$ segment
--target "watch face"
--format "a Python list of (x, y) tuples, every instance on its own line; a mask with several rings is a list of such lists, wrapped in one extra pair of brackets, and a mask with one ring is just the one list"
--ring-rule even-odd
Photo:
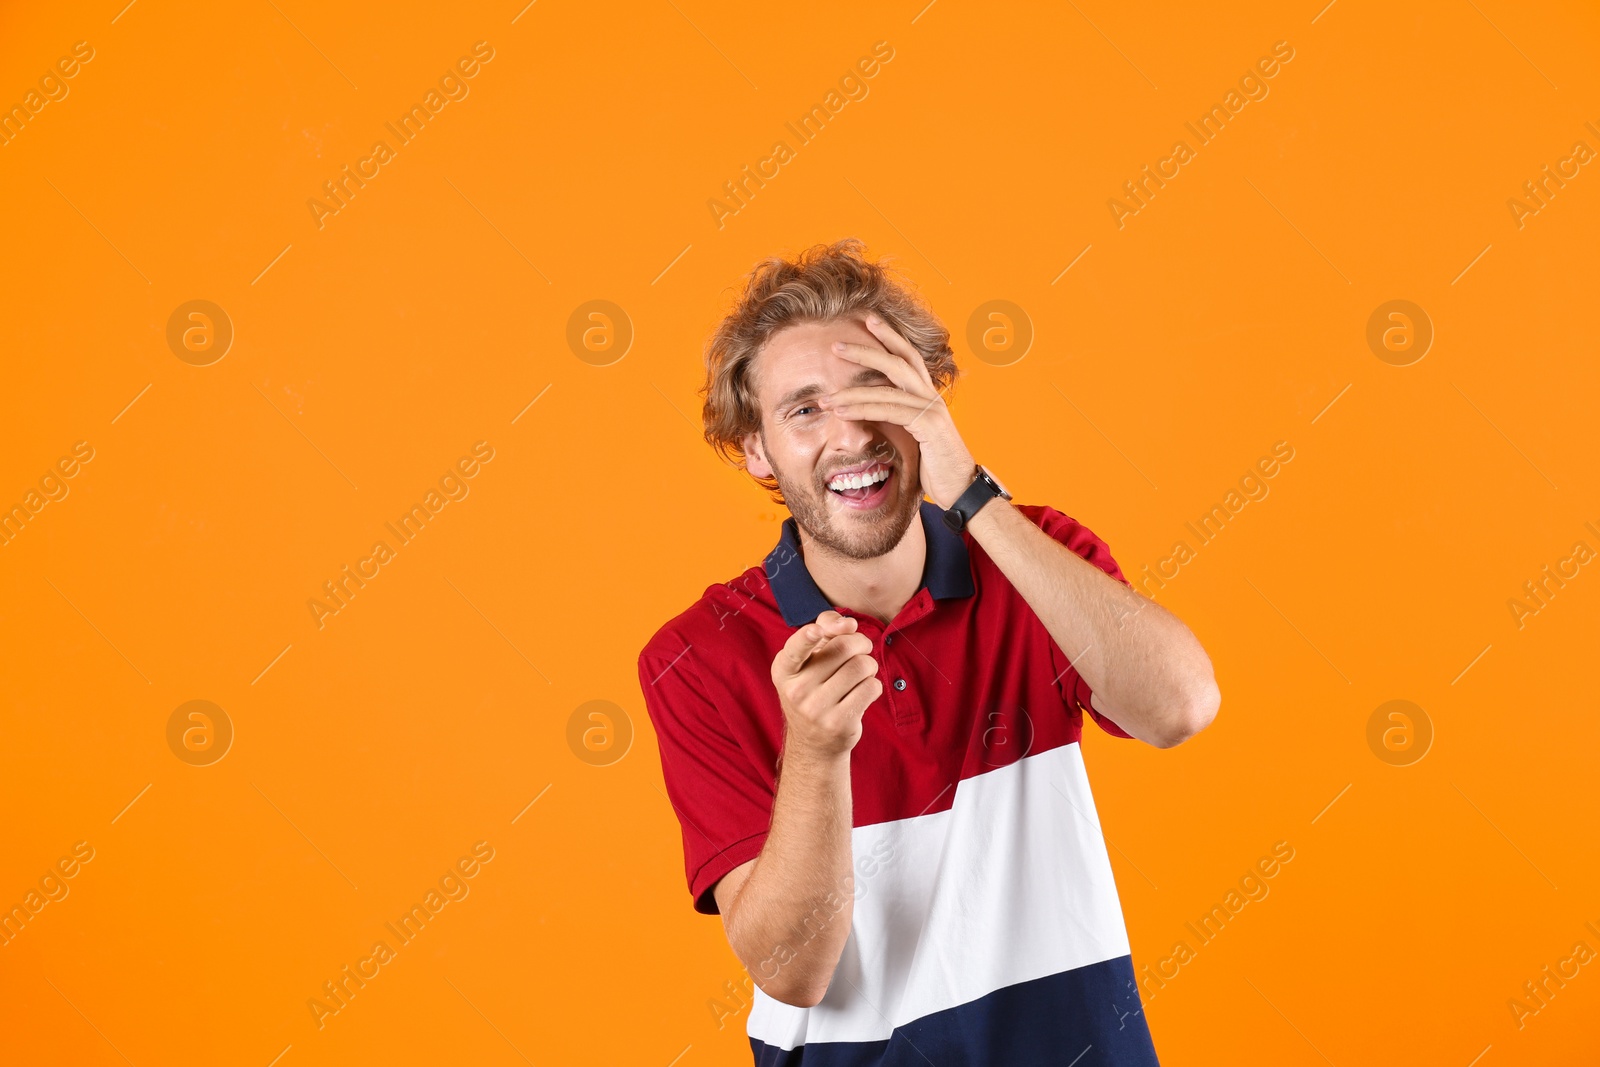
[(997, 478), (985, 468), (978, 464), (978, 469), (981, 473), (983, 477), (993, 485), (1001, 497), (1007, 500), (1012, 499), (1011, 495)]

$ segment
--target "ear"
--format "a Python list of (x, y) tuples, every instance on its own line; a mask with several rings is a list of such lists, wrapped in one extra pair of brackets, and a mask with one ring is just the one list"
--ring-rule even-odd
[(774, 477), (774, 472), (763, 452), (759, 433), (749, 433), (741, 440), (741, 447), (745, 456), (745, 468), (753, 477), (761, 479)]

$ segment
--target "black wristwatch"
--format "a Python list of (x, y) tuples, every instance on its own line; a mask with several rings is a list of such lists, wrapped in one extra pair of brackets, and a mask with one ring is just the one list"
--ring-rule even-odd
[(953, 531), (959, 533), (979, 510), (996, 498), (1011, 500), (1013, 496), (981, 465), (977, 465), (975, 479), (969, 487), (943, 515), (943, 521)]

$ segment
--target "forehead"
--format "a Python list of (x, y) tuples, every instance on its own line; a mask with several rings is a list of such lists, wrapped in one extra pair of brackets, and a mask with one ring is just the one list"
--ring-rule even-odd
[(813, 383), (837, 386), (863, 370), (861, 365), (834, 354), (830, 347), (836, 340), (884, 348), (861, 320), (853, 318), (800, 324), (784, 328), (770, 338), (751, 363), (751, 376), (760, 405), (767, 407), (794, 389)]

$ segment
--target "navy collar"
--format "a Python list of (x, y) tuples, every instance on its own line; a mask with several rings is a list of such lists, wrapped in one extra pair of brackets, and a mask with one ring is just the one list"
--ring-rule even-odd
[[(764, 560), (765, 572), (784, 621), (793, 628), (815, 621), (819, 614), (833, 608), (814, 581), (804, 563), (796, 521), (791, 517), (784, 521), (779, 543)], [(950, 530), (942, 520), (943, 510), (925, 499), (920, 505), (919, 512), (925, 535), (926, 553), (922, 584), (935, 599), (971, 596), (974, 591), (968, 551), (962, 534)]]

